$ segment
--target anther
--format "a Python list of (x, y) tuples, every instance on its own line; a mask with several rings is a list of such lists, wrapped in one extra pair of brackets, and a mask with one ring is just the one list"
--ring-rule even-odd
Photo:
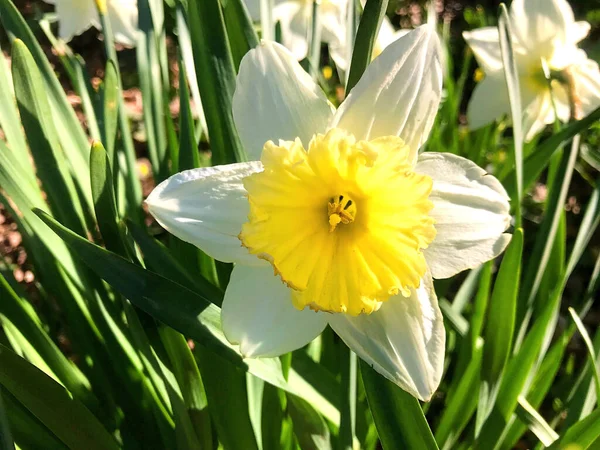
[(332, 197), (328, 204), (328, 220), (330, 228), (330, 232), (333, 232), (340, 223), (345, 225), (354, 222), (357, 210), (356, 206), (352, 200), (346, 197), (346, 201), (344, 202), (345, 195), (339, 195), (336, 197)]

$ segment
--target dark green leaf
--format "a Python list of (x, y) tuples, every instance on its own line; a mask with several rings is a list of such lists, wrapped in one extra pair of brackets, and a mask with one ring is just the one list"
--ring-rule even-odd
[(600, 407), (591, 414), (568, 429), (564, 435), (550, 447), (551, 450), (568, 449), (584, 450), (589, 449), (596, 449), (600, 443)]
[(414, 450), (437, 450), (438, 448), (418, 400), (413, 397), (390, 381), (381, 376), (361, 360), (360, 365), (362, 377), (368, 401), (379, 436), (384, 449), (391, 450), (404, 448)]
[(92, 144), (90, 155), (90, 173), (93, 201), (99, 230), (103, 238), (106, 248), (126, 258), (128, 253), (123, 241), (118, 223), (118, 214), (113, 186), (114, 186), (109, 160), (106, 152), (101, 143), (97, 142)]
[(7, 412), (5, 408), (2, 394), (2, 390), (0, 387), (0, 450), (14, 450), (15, 448), (14, 443), (10, 429)]
[(484, 334), (484, 343), (481, 371), (482, 386), (480, 392), (480, 400), (478, 412), (478, 421), (482, 424), (493, 406), (498, 387), (498, 383), (508, 359), (510, 353), (515, 326), (515, 318), (521, 268), (521, 260), (523, 248), (523, 229), (517, 228), (514, 233), (503, 259), (494, 286), (489, 304), (487, 321)]
[[(586, 130), (600, 119), (600, 106), (582, 119), (577, 121), (572, 122), (560, 131), (554, 134), (541, 143), (524, 161), (523, 166), (523, 188), (528, 189), (548, 165), (554, 153), (576, 135)], [(512, 171), (500, 179), (502, 181), (511, 198), (516, 198), (515, 174)]]
[(55, 215), (80, 234), (85, 235), (85, 228), (83, 214), (77, 193), (68, 170), (46, 93), (47, 89), (41, 75), (31, 54), (23, 42), (15, 39), (12, 54), (13, 62), (12, 66), (14, 87), (21, 118), (36, 166), (44, 169), (37, 172), (45, 191), (48, 195), (48, 200)]
[(118, 449), (117, 443), (83, 404), (72, 398), (64, 388), (34, 366), (18, 356), (4, 346), (0, 345), (0, 384), (46, 425), (55, 435), (71, 448), (107, 450), (112, 449)]
[(260, 43), (246, 6), (244, 0), (222, 0), (224, 18), (228, 36), (231, 46), (233, 61), (237, 71), (242, 58), (249, 50), (255, 47)]
[(60, 236), (75, 253), (97, 274), (138, 307), (165, 324), (194, 339), (226, 360), (279, 387), (290, 390), (282, 376), (279, 360), (266, 358), (242, 360), (241, 356), (226, 340), (222, 333), (220, 323), (220, 309), (212, 304), (207, 298), (193, 292), (184, 287), (140, 267), (87, 241), (64, 227), (42, 211), (36, 210), (36, 214), (56, 233)]
[(212, 150), (212, 160), (214, 165), (246, 161), (246, 155), (238, 136), (233, 119), (232, 102), (236, 74), (219, 0), (189, 0), (188, 7), (188, 20), (191, 37), (198, 84), (202, 99)]
[(350, 93), (351, 89), (357, 84), (367, 67), (370, 63), (372, 58), (376, 39), (379, 33), (380, 28), (386, 13), (389, 0), (367, 0), (359, 25), (352, 55), (350, 70), (346, 87), (346, 94)]
[(0, 314), (10, 321), (23, 335), (39, 354), (47, 365), (71, 393), (94, 411), (98, 408), (98, 401), (93, 394), (88, 380), (70, 360), (68, 360), (44, 330), (38, 318), (30, 304), (19, 297), (10, 286), (5, 278), (0, 273), (0, 295), (2, 299), (0, 303)]
[(331, 449), (330, 436), (330, 431), (323, 417), (307, 402), (299, 397), (290, 394), (287, 396), (288, 402), (288, 411), (292, 419), (295, 434), (302, 449), (307, 449), (324, 450)]
[(233, 366), (217, 355), (209, 353), (201, 347), (196, 347), (195, 353), (205, 386), (211, 417), (224, 448), (234, 450), (258, 450), (257, 442), (252, 425), (249, 412), (248, 395), (246, 384), (246, 373), (239, 368)]

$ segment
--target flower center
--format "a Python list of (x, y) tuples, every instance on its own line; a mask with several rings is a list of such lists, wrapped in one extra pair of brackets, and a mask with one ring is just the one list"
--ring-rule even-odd
[(391, 136), (368, 141), (359, 141), (342, 130), (332, 129), (325, 134), (313, 136), (307, 151), (299, 140), (283, 142), (277, 145), (270, 141), (265, 144), (261, 159), (265, 170), (243, 179), (250, 205), (250, 213), (239, 237), (251, 253), (270, 262), (275, 271), (292, 290), (292, 301), (299, 310), (308, 307), (317, 310), (355, 315), (374, 312), (391, 296), (400, 293), (407, 297), (412, 289), (417, 288), (426, 269), (423, 251), (435, 237), (435, 229), (429, 213), (433, 205), (428, 198), (432, 187), (432, 178), (413, 172), (411, 151), (400, 138)]
[(340, 196), (335, 196), (330, 199), (327, 206), (330, 228), (330, 232), (333, 232), (340, 223), (347, 224), (354, 222), (357, 210), (356, 205), (348, 195), (338, 195)]

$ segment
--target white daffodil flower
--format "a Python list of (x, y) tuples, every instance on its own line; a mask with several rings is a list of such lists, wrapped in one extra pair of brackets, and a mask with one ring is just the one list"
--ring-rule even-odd
[[(92, 26), (100, 30), (101, 26), (95, 0), (43, 0), (54, 5), (59, 24), (59, 37), (67, 42), (75, 36), (84, 32)], [(136, 45), (138, 29), (138, 11), (137, 0), (106, 0), (108, 15), (114, 36), (115, 42), (131, 47)]]
[[(313, 0), (275, 0), (275, 5), (273, 11), (273, 20), (281, 24), (282, 44), (289, 49), (299, 61), (307, 56), (312, 21), (313, 7)], [(344, 72), (348, 69), (351, 56), (351, 49), (347, 45), (347, 17), (349, 0), (321, 0), (319, 8), (319, 16), (321, 27), (321, 40), (328, 45), (331, 57), (340, 71)], [(385, 16), (374, 47), (373, 57), (377, 56), (390, 44), (409, 31), (407, 30), (395, 30), (390, 20)], [(246, 0), (250, 15), (254, 21), (260, 21), (260, 0)], [(361, 0), (363, 6), (367, 0)]]
[(195, 245), (217, 260), (236, 263), (222, 304), (222, 325), (225, 335), (247, 357), (274, 357), (306, 345), (329, 324), (348, 346), (377, 371), (419, 399), (428, 401), (439, 384), (443, 369), (445, 334), (442, 316), (432, 284), (432, 278), (445, 278), (495, 257), (505, 248), (511, 236), (504, 233), (509, 225), (508, 196), (498, 180), (468, 160), (448, 153), (417, 153), (431, 130), (441, 97), (442, 75), (438, 35), (425, 25), (394, 42), (373, 61), (337, 111), (288, 49), (278, 44), (264, 41), (242, 59), (233, 101), (233, 116), (242, 142), (252, 162), (189, 170), (175, 175), (156, 187), (147, 200), (150, 212), (164, 228), (180, 238)]
[[(281, 29), (281, 36), (283, 45), (290, 50), (298, 61), (307, 57), (313, 10), (313, 0), (274, 0), (273, 20), (280, 23)], [(341, 48), (345, 46), (346, 36), (346, 19), (348, 0), (321, 0), (319, 8), (319, 15), (321, 27), (321, 40), (332, 48)], [(260, 0), (245, 0), (251, 17), (256, 22), (260, 20)]]
[[(509, 18), (513, 34), (514, 53), (519, 75), (523, 110), (523, 128), (526, 141), (530, 140), (548, 124), (555, 122), (554, 100), (557, 116), (562, 121), (568, 120), (570, 113), (569, 95), (565, 86), (554, 78), (549, 85), (545, 75), (544, 64), (553, 72), (558, 73), (569, 80), (579, 111), (575, 111), (577, 116), (585, 116), (600, 105), (600, 72), (597, 63), (589, 59), (584, 51), (577, 48), (577, 43), (587, 36), (591, 26), (586, 22), (575, 22), (572, 10), (566, 0), (513, 0)], [(498, 30), (494, 27), (485, 27), (462, 34), (473, 51), (480, 66), (485, 73), (485, 78), (476, 86), (468, 107), (469, 125), (475, 130), (510, 112), (508, 95), (500, 51)]]

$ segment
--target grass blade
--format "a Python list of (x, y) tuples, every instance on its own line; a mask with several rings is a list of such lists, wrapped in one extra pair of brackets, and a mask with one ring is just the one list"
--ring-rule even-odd
[(0, 389), (0, 450), (15, 450), (14, 442), (8, 421), (8, 416), (4, 404), (2, 393), (2, 389)]
[(211, 304), (208, 299), (162, 277), (133, 264), (120, 257), (105, 250), (76, 235), (40, 210), (35, 212), (54, 232), (58, 234), (89, 267), (138, 307), (159, 320), (202, 344), (226, 360), (276, 386), (291, 390), (281, 375), (279, 360), (266, 358), (243, 360), (236, 349), (228, 343), (222, 333), (220, 323), (220, 309)]
[(198, 84), (202, 99), (212, 150), (212, 161), (215, 165), (246, 161), (246, 155), (238, 136), (233, 119), (232, 102), (236, 74), (219, 0), (189, 0), (188, 9), (188, 20)]
[(72, 398), (66, 390), (34, 366), (24, 360), (2, 345), (0, 345), (0, 384), (46, 425), (55, 435), (71, 448), (81, 448), (103, 450), (118, 449), (117, 443), (83, 404)]
[(242, 58), (249, 50), (255, 47), (259, 44), (259, 40), (250, 17), (246, 6), (243, 0), (226, 0), (222, 2), (223, 8), (224, 19), (231, 48), (234, 65), (237, 72)]
[[(301, 449), (329, 450), (332, 448), (330, 440), (330, 431), (323, 417), (313, 408), (311, 404), (301, 398), (291, 394), (287, 396), (288, 402), (288, 411), (292, 420), (295, 434)], [(353, 448), (351, 442), (349, 448)]]
[(437, 450), (438, 448), (418, 401), (413, 397), (388, 380), (381, 376), (365, 363), (361, 361), (360, 365), (362, 377), (369, 405), (383, 448), (388, 450), (402, 448), (414, 450)]
[(512, 33), (508, 13), (505, 5), (501, 4), (499, 10), (500, 11), (498, 28), (501, 53), (505, 77), (507, 85), (513, 128), (513, 137), (515, 166), (516, 206), (515, 210), (516, 216), (516, 228), (521, 227), (521, 203), (523, 192), (523, 146), (522, 115), (521, 96), (519, 82), (519, 76), (514, 54), (512, 40)]
[(544, 446), (548, 447), (560, 437), (558, 435), (553, 429), (533, 407), (527, 401), (524, 397), (519, 397), (518, 406), (516, 410), (516, 413), (520, 420), (527, 425), (530, 430), (531, 430)]
[(493, 407), (502, 375), (510, 353), (515, 326), (515, 318), (521, 268), (521, 260), (523, 248), (523, 229), (517, 228), (514, 233), (503, 259), (494, 286), (489, 304), (488, 318), (484, 333), (484, 343), (481, 371), (482, 385), (480, 389), (476, 431), (476, 435)]
[(72, 362), (68, 360), (43, 329), (42, 325), (30, 304), (17, 295), (4, 277), (0, 273), (0, 293), (3, 300), (0, 304), (0, 315), (5, 317), (17, 328), (40, 355), (53, 372), (73, 395), (94, 411), (98, 406), (98, 401), (91, 391), (91, 386), (86, 378)]
[(567, 449), (573, 448), (578, 450), (595, 449), (600, 442), (600, 408), (597, 409), (591, 414), (568, 429), (564, 435), (550, 447), (550, 450)]
[[(567, 142), (578, 134), (587, 130), (600, 119), (600, 106), (581, 120), (572, 121), (560, 131), (543, 141), (523, 162), (523, 189), (528, 189), (548, 165), (556, 151), (561, 148)], [(511, 198), (516, 198), (517, 192), (515, 182), (516, 177), (513, 170), (500, 178)]]
[(374, 47), (377, 36), (386, 13), (389, 0), (367, 0), (363, 12), (358, 28), (353, 51), (346, 89), (346, 94), (350, 93), (351, 89), (357, 84), (367, 67), (371, 61)]
[(583, 340), (588, 351), (588, 356), (590, 364), (592, 368), (592, 373), (594, 381), (596, 388), (596, 398), (600, 400), (600, 374), (596, 365), (596, 353), (591, 339), (583, 323), (579, 317), (576, 311), (570, 306), (568, 310)]
[(68, 169), (53, 118), (42, 77), (31, 54), (23, 42), (15, 39), (12, 52), (13, 62), (12, 69), (15, 92), (23, 124), (36, 166), (42, 168), (37, 173), (41, 180), (44, 190), (48, 195), (48, 200), (54, 213), (72, 229), (82, 235), (86, 234), (82, 208)]

